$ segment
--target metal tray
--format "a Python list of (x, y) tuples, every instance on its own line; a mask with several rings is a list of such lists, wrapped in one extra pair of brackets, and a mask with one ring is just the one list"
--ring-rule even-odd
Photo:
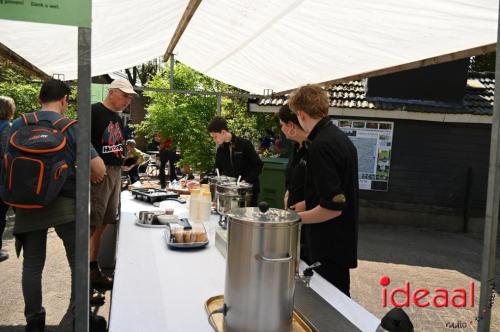
[(179, 198), (179, 194), (172, 192), (159, 189), (151, 188), (140, 188), (136, 189), (132, 189), (131, 192), (135, 199), (141, 200), (146, 202), (153, 203), (170, 199), (176, 200)]
[[(314, 331), (301, 317), (294, 309), (293, 313), (292, 332), (312, 332)], [(209, 315), (214, 311), (220, 308), (224, 305), (224, 295), (219, 295), (209, 298), (205, 303), (205, 309), (208, 315)], [(209, 317), (212, 326), (217, 328), (214, 330), (217, 332), (223, 332), (223, 321), (224, 315), (220, 314), (215, 314)]]
[(166, 229), (164, 233), (164, 237), (168, 248), (176, 250), (181, 250), (198, 249), (202, 248), (208, 245), (209, 243), (208, 238), (207, 241), (202, 242), (182, 243), (176, 243), (171, 241), (170, 228), (166, 226)]

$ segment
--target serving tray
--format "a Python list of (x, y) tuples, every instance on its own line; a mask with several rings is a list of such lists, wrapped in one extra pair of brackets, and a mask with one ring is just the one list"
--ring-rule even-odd
[[(205, 309), (209, 317), (212, 326), (216, 332), (224, 332), (223, 325), (224, 316), (222, 313), (216, 314), (211, 315), (212, 312), (223, 307), (224, 303), (224, 295), (220, 295), (209, 298), (205, 303)], [(293, 312), (292, 331), (295, 332), (313, 332), (313, 329), (302, 319), (295, 309)]]

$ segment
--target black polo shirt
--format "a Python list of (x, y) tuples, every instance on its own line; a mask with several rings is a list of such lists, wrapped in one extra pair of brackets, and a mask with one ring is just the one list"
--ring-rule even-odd
[(300, 146), (295, 143), (291, 152), (287, 166), (286, 171), (286, 188), (289, 194), (288, 197), (288, 206), (291, 206), (295, 204), (304, 200), (304, 191), (305, 181), (307, 162), (307, 149), (305, 144)]
[(324, 208), (332, 210), (343, 211), (339, 217), (320, 223), (310, 225), (306, 230), (305, 241), (309, 251), (311, 264), (316, 261), (333, 263), (350, 268), (357, 267), (358, 204), (358, 164), (356, 148), (345, 133), (335, 126), (328, 117), (322, 119), (313, 129), (307, 138), (311, 141), (308, 151), (307, 169), (305, 183), (305, 195), (306, 209), (310, 210), (319, 205)]
[(259, 176), (263, 167), (263, 163), (257, 154), (253, 145), (249, 140), (238, 137), (233, 134), (230, 142), (221, 144), (217, 149), (216, 156), (215, 167), (219, 169), (220, 174), (236, 178), (241, 175), (242, 179), (252, 184), (254, 192), (258, 192), (260, 188), (259, 181)]

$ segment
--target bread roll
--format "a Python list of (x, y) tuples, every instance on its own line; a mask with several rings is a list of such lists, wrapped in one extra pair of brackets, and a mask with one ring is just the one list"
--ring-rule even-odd
[(172, 234), (174, 238), (174, 242), (177, 243), (182, 243), (184, 242), (183, 235), (183, 230), (180, 228), (175, 228), (171, 230), (171, 234)]
[(183, 237), (184, 243), (189, 243), (193, 242), (193, 232), (190, 230), (184, 230), (183, 233)]
[(196, 233), (196, 242), (206, 242), (208, 240), (207, 237), (206, 233), (203, 231)]

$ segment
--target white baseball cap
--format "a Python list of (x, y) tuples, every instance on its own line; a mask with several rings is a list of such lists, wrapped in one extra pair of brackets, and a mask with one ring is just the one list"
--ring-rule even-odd
[(134, 91), (133, 87), (129, 81), (125, 79), (116, 79), (109, 85), (109, 89), (119, 89), (123, 92), (128, 94), (132, 94), (136, 95), (138, 94)]

